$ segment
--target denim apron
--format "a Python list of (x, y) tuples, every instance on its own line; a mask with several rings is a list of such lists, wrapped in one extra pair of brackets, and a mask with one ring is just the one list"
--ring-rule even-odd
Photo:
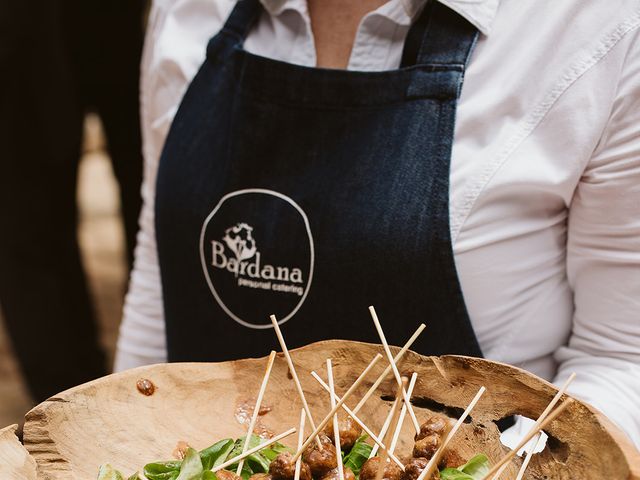
[(206, 59), (185, 94), (172, 125), (161, 156), (157, 180), (156, 231), (162, 282), (169, 361), (214, 361), (262, 355), (279, 348), (268, 315), (277, 315), (290, 348), (330, 338), (379, 342), (367, 308), (374, 304), (391, 345), (402, 345), (422, 321), (428, 326), (412, 348), (423, 354), (458, 354), (482, 356), (462, 296), (453, 256), (449, 220), (449, 172), (456, 106), (462, 84), (465, 67), (477, 37), (477, 30), (459, 15), (437, 2), (429, 2), (407, 33), (401, 69), (378, 72), (344, 71), (298, 66), (258, 56), (243, 50), (243, 41), (263, 10), (258, 0), (238, 0), (223, 29), (208, 42)]

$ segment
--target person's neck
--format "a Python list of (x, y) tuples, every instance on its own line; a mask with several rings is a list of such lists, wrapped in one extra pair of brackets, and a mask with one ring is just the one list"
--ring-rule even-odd
[(362, 18), (368, 13), (383, 5), (388, 0), (308, 0), (308, 6), (313, 34), (315, 43), (317, 62), (318, 67), (343, 69), (347, 68), (357, 29)]

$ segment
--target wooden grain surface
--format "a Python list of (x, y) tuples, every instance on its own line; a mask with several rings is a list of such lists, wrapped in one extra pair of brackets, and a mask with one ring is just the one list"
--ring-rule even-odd
[(0, 430), (0, 479), (5, 480), (34, 480), (37, 478), (36, 473), (36, 463), (19, 441), (16, 435), (17, 425), (12, 425)]
[[(100, 464), (108, 462), (128, 475), (154, 460), (170, 459), (177, 441), (185, 441), (195, 448), (204, 448), (222, 438), (242, 436), (246, 427), (237, 420), (238, 405), (256, 396), (265, 363), (265, 359), (245, 359), (215, 364), (167, 364), (144, 367), (112, 375), (66, 391), (41, 404), (28, 413), (24, 430), (25, 445), (37, 463), (42, 479), (94, 479)], [(471, 422), (464, 424), (451, 447), (463, 461), (482, 451), (494, 462), (506, 451), (499, 440), (499, 432), (494, 422), (513, 413), (533, 418), (538, 416), (557, 391), (552, 385), (520, 369), (484, 360), (457, 356), (425, 357), (409, 352), (399, 368), (403, 374), (419, 373), (412, 400), (419, 420), (436, 411), (456, 417), (483, 384), (488, 390), (471, 415)], [(525, 479), (587, 480), (639, 480), (640, 457), (623, 434), (586, 405), (575, 401), (547, 430), (554, 439), (544, 453), (534, 456)], [(336, 340), (316, 343), (291, 352), (314, 415), (319, 422), (329, 409), (328, 396), (309, 374), (312, 369), (325, 376), (325, 358), (333, 358), (337, 393), (342, 395), (381, 346)], [(278, 433), (296, 425), (301, 406), (283, 356), (277, 357), (263, 403), (272, 410), (261, 418), (262, 428)], [(389, 407), (394, 390), (394, 379), (390, 376), (362, 409), (361, 416), (375, 431), (379, 429)], [(396, 451), (400, 456), (410, 454), (412, 435), (410, 422), (406, 422)], [(353, 407), (385, 366), (381, 363), (348, 403)], [(135, 384), (144, 377), (155, 385), (153, 396), (142, 395)], [(521, 461), (517, 457), (501, 478), (514, 478)], [(286, 443), (294, 445), (295, 434)]]

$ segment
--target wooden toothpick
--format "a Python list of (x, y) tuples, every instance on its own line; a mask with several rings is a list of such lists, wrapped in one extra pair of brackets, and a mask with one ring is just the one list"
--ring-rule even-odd
[[(407, 378), (402, 376), (401, 382), (396, 393), (396, 398), (392, 408), (391, 423), (395, 425), (397, 423), (400, 411), (399, 406), (401, 402), (402, 393), (405, 389), (407, 384)], [(388, 450), (383, 450), (383, 451), (380, 457), (380, 461), (376, 475), (375, 480), (382, 480), (388, 460)], [(390, 429), (385, 439), (385, 443), (389, 444), (392, 436), (391, 430)]]
[(530, 461), (532, 457), (536, 451), (541, 445), (544, 435), (540, 433), (536, 442), (532, 450), (528, 451), (526, 455), (522, 465), (517, 475), (516, 480), (522, 480), (522, 479)]
[(225, 468), (263, 449), (296, 432), (296, 428), (292, 428), (280, 434), (279, 434), (259, 445), (246, 451), (246, 452), (235, 457), (219, 465), (212, 468), (211, 471), (215, 472)]
[(423, 480), (426, 478), (431, 478), (430, 476), (437, 467), (440, 460), (445, 450), (452, 439), (461, 426), (464, 421), (469, 415), (486, 390), (485, 386), (482, 386), (466, 409), (450, 431), (441, 445), (430, 460), (425, 468), (421, 473), (417, 480)]
[[(303, 408), (302, 410), (301, 408), (300, 423), (299, 422), (297, 449), (301, 447), (304, 440), (304, 431), (306, 414)], [(295, 465), (294, 480), (299, 480), (300, 478), (301, 466), (302, 462), (302, 458), (298, 458)]]
[[(312, 429), (316, 430), (316, 425), (314, 421), (302, 387), (284, 338), (280, 329), (275, 315), (271, 315), (270, 318), (279, 342), (284, 354), (295, 385), (301, 400), (308, 419)], [(319, 448), (323, 448), (319, 438), (316, 440)]]
[[(396, 397), (393, 402), (384, 421), (380, 431), (378, 435), (379, 438), (385, 438), (388, 430), (389, 430), (391, 424), (393, 413), (395, 410), (397, 404), (402, 401), (400, 397)], [(378, 445), (374, 445), (374, 446), (369, 455), (369, 458), (376, 456), (378, 451)]]
[[(344, 468), (343, 464), (340, 440), (339, 423), (338, 415), (337, 412), (333, 415), (333, 419), (334, 440), (336, 451), (337, 465), (339, 477), (340, 480), (344, 480)], [(326, 362), (327, 374), (330, 391), (330, 401), (332, 409), (334, 408), (337, 402), (335, 392), (333, 372), (331, 359), (327, 359)]]
[[(264, 393), (266, 389), (276, 354), (275, 350), (271, 352), (268, 358), (267, 365), (259, 391), (252, 415), (243, 447), (242, 453), (244, 453), (248, 450), (250, 442), (260, 410)], [(239, 463), (236, 471), (236, 475), (240, 475), (244, 464), (244, 458)]]
[[(343, 404), (342, 409), (355, 421), (380, 449), (386, 450), (386, 446), (382, 442), (370, 429), (350, 408)], [(321, 378), (316, 372), (312, 371), (311, 374), (325, 390), (329, 391), (329, 387)], [(389, 452), (389, 456), (404, 472), (404, 466), (400, 460), (396, 456)], [(337, 401), (340, 401), (340, 397), (336, 397)]]
[(295, 455), (292, 460), (296, 460), (316, 437), (331, 419), (336, 412), (353, 393), (369, 372), (382, 357), (380, 354), (377, 354), (352, 385), (343, 396), (336, 404), (329, 413), (315, 429)]
[[(388, 360), (398, 385), (402, 384), (401, 376), (395, 363), (385, 336), (375, 310), (373, 306), (369, 306), (369, 310), (378, 333)], [(417, 434), (420, 430), (420, 426), (406, 392), (403, 387), (402, 393), (402, 397), (406, 405)]]
[[(407, 410), (406, 404), (403, 404), (391, 443), (389, 447), (389, 452), (392, 453), (394, 452), (400, 435), (406, 414)], [(409, 383), (407, 390), (407, 394), (410, 399), (413, 392), (417, 378), (417, 374), (418, 373), (414, 372)]]
[[(559, 401), (575, 378), (577, 374), (572, 373), (544, 410), (530, 429), (525, 437), (531, 434), (531, 438), (540, 430), (540, 426)], [(506, 468), (506, 462), (501, 468), (497, 469), (492, 478), (492, 480), (497, 479)], [(516, 454), (526, 443), (516, 448), (514, 454)]]
[(498, 470), (506, 463), (512, 459), (522, 447), (532, 439), (538, 432), (543, 430), (548, 425), (557, 417), (574, 401), (569, 398), (569, 399), (560, 404), (556, 409), (552, 411), (536, 429), (527, 434), (515, 448), (503, 456), (483, 478), (482, 480), (485, 480), (493, 477)]
[[(391, 371), (392, 369), (391, 365), (389, 364), (378, 378), (359, 402), (353, 410), (356, 414), (360, 410), (375, 391)], [(425, 328), (425, 324), (420, 324), (420, 325), (411, 337), (397, 354), (394, 358), (394, 364), (397, 365), (404, 355), (409, 349)]]

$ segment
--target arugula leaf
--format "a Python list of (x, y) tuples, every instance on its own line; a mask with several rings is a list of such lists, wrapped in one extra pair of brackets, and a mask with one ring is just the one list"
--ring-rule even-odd
[[(211, 469), (242, 453), (246, 436), (236, 440), (228, 439), (221, 440), (199, 452), (203, 473), (197, 480), (218, 480), (213, 472), (207, 473)], [(255, 473), (264, 473), (268, 472), (270, 462), (280, 453), (292, 450), (282, 444), (277, 442), (268, 447), (246, 458), (240, 475), (246, 480)], [(177, 461), (156, 462), (145, 465), (143, 472), (147, 480), (183, 480), (182, 471), (184, 461)], [(249, 448), (256, 447), (265, 440), (253, 434), (249, 440)], [(237, 463), (227, 468), (232, 471), (236, 471)]]
[(446, 468), (440, 471), (440, 476), (442, 480), (482, 480), (490, 470), (488, 457), (484, 454), (478, 454), (471, 459), (465, 464), (457, 468)]
[(143, 469), (144, 476), (149, 480), (174, 480), (178, 477), (182, 461), (168, 461), (166, 462), (156, 462), (145, 465)]
[(200, 454), (204, 470), (210, 470), (213, 466), (217, 466), (225, 461), (234, 445), (234, 441), (231, 439), (224, 439), (201, 451)]
[(482, 479), (490, 471), (490, 467), (488, 457), (484, 454), (478, 454), (469, 460), (464, 466), (458, 467), (461, 471), (470, 475), (475, 479)]
[[(241, 475), (245, 480), (255, 473), (268, 473), (270, 462), (280, 453), (292, 450), (280, 443), (277, 442), (245, 458)], [(234, 458), (242, 453), (243, 447), (247, 437), (241, 437), (235, 441), (234, 445), (226, 459)], [(250, 448), (254, 448), (264, 442), (264, 439), (253, 434), (248, 442)], [(229, 470), (234, 471), (237, 467), (238, 463), (228, 466)]]
[(366, 443), (367, 435), (363, 435), (358, 438), (348, 454), (344, 458), (344, 466), (350, 468), (356, 477), (358, 477), (363, 464), (367, 461), (372, 450), (372, 446)]
[(192, 448), (188, 448), (184, 459), (180, 468), (180, 473), (176, 480), (201, 480), (204, 472), (202, 461), (198, 452)]
[(440, 471), (440, 476), (441, 480), (474, 480), (474, 477), (455, 468), (446, 468)]
[(109, 464), (105, 464), (100, 466), (98, 476), (98, 480), (124, 480), (122, 474), (116, 470)]

